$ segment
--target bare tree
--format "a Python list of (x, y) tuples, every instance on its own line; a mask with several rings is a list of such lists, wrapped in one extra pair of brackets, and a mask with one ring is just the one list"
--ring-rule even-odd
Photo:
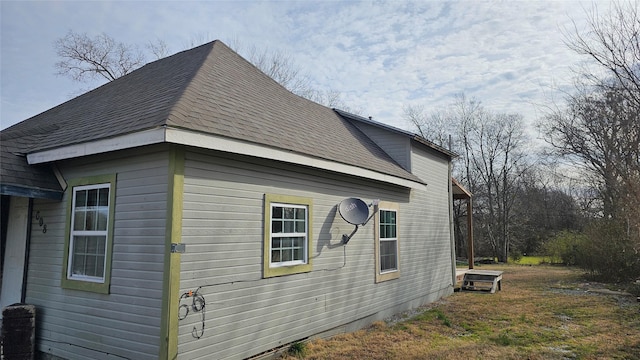
[(589, 172), (596, 175), (594, 184), (600, 191), (603, 207), (601, 211), (604, 216), (612, 216), (617, 208), (621, 191), (626, 191), (627, 177), (640, 172), (638, 161), (640, 157), (640, 114), (624, 97), (623, 92), (602, 89), (591, 92), (583, 88), (579, 93), (567, 99), (567, 108), (548, 115), (544, 127), (547, 141), (555, 148), (558, 155), (574, 160), (574, 164), (582, 166)]
[[(585, 170), (585, 177), (591, 181), (592, 190), (598, 195), (589, 205), (598, 207), (592, 225), (588, 225), (587, 238), (594, 244), (606, 241), (612, 244), (610, 252), (596, 255), (608, 261), (599, 262), (595, 257), (590, 259), (590, 270), (618, 277), (640, 275), (640, 188), (640, 82), (640, 15), (638, 3), (628, 2), (615, 2), (608, 13), (602, 14), (594, 7), (589, 15), (589, 29), (584, 33), (574, 26), (574, 34), (567, 36), (567, 46), (595, 64), (595, 68), (584, 68), (579, 78), (590, 80), (586, 83), (578, 82), (574, 94), (566, 97), (566, 108), (557, 110), (547, 115), (542, 125), (547, 141), (559, 156), (570, 159)], [(609, 228), (616, 237), (604, 238), (601, 228)], [(596, 270), (593, 264), (601, 264)]]
[[(101, 78), (111, 81), (127, 74), (146, 63), (145, 55), (138, 46), (125, 44), (116, 40), (104, 33), (92, 38), (85, 34), (81, 34), (69, 31), (66, 36), (55, 41), (54, 46), (57, 54), (61, 60), (55, 64), (58, 74), (66, 75), (77, 81)], [(302, 71), (291, 55), (283, 51), (267, 49), (261, 50), (254, 46), (250, 47), (247, 51), (243, 51), (239, 41), (235, 38), (231, 44), (236, 52), (243, 53), (251, 63), (290, 91), (298, 95), (330, 107), (338, 107), (344, 110), (356, 113), (360, 111), (351, 109), (341, 98), (341, 93), (333, 89), (321, 90), (314, 87), (310, 76)], [(160, 38), (145, 45), (147, 51), (151, 53), (156, 60), (165, 57), (170, 53), (168, 45)], [(212, 37), (208, 34), (196, 34), (186, 47), (190, 48), (206, 42)]]
[(156, 59), (160, 59), (166, 57), (170, 55), (168, 46), (164, 40), (158, 38), (156, 41), (151, 41), (147, 43), (146, 48), (153, 54)]
[(416, 130), (420, 136), (436, 144), (445, 148), (449, 148), (453, 145), (449, 143), (450, 136), (453, 134), (454, 128), (453, 115), (450, 110), (445, 108), (436, 110), (428, 114), (425, 113), (425, 109), (423, 105), (405, 105), (403, 108), (404, 117), (408, 122), (412, 128)]
[(602, 13), (594, 6), (588, 14), (588, 31), (584, 32), (579, 29), (575, 23), (572, 31), (567, 33), (565, 43), (572, 50), (579, 54), (584, 55), (605, 73), (595, 73), (584, 69), (580, 75), (591, 80), (594, 85), (608, 89), (618, 91), (622, 88), (624, 94), (636, 107), (640, 108), (640, 17), (639, 2), (635, 1), (622, 2), (617, 0), (611, 4), (610, 11)]
[(477, 187), (484, 196), (482, 201), (475, 201), (484, 211), (484, 221), (480, 222), (484, 227), (485, 233), (491, 245), (495, 255), (502, 261), (506, 261), (509, 254), (512, 237), (512, 228), (515, 220), (512, 216), (522, 174), (527, 167), (526, 160), (524, 127), (521, 115), (488, 113), (471, 134), (471, 145), (473, 150), (471, 154), (472, 169), (477, 175)]
[(87, 34), (80, 34), (69, 31), (66, 36), (55, 41), (54, 47), (61, 60), (55, 64), (59, 74), (70, 76), (73, 80), (80, 81), (102, 77), (108, 81), (114, 80), (136, 69), (145, 63), (145, 58), (140, 50), (136, 47), (117, 42), (109, 36), (103, 33), (91, 39)]
[(265, 49), (259, 50), (253, 45), (246, 54), (249, 61), (266, 74), (288, 89), (292, 92), (302, 96), (312, 91), (311, 81), (309, 76), (303, 73), (300, 67), (295, 64), (291, 55), (283, 51)]
[[(518, 220), (513, 217), (513, 209), (521, 175), (527, 166), (524, 127), (521, 115), (497, 113), (486, 110), (477, 99), (469, 99), (463, 94), (459, 94), (448, 108), (438, 110), (430, 114), (425, 114), (424, 108), (417, 106), (404, 106), (405, 119), (416, 127), (417, 131), (428, 139), (441, 145), (447, 144), (449, 133), (455, 139), (452, 143), (453, 150), (461, 155), (454, 161), (454, 176), (465, 184), (474, 195), (474, 223), (478, 231), (479, 251), (484, 245), (492, 256), (498, 257), (502, 261), (506, 261), (512, 239), (512, 228)], [(464, 209), (455, 208), (456, 218), (458, 222)], [(460, 239), (456, 239), (459, 248), (463, 245)]]

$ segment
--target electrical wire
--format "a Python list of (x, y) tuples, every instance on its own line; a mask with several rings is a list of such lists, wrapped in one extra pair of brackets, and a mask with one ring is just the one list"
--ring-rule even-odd
[(190, 291), (183, 293), (180, 297), (179, 302), (181, 303), (185, 299), (192, 298), (191, 304), (181, 304), (179, 305), (178, 318), (180, 320), (184, 320), (188, 315), (190, 311), (197, 313), (201, 313), (201, 328), (199, 329), (194, 325), (192, 332), (192, 336), (197, 339), (199, 339), (203, 336), (205, 328), (205, 322), (206, 318), (205, 316), (206, 302), (204, 296), (198, 292), (203, 287), (201, 286), (194, 291)]
[(322, 271), (334, 271), (339, 270), (345, 267), (346, 267), (347, 262), (346, 249), (346, 245), (347, 244), (343, 245), (343, 265), (335, 268), (325, 269), (319, 269)]
[[(130, 360), (134, 360), (131, 358), (127, 357), (108, 352), (95, 349), (89, 347), (71, 343), (63, 341), (59, 341), (43, 337), (39, 339), (42, 341), (59, 344), (71, 346), (100, 353), (104, 354), (110, 357), (116, 357), (121, 359)], [(4, 356), (1, 358), (4, 359)]]
[[(206, 310), (205, 312), (206, 304), (205, 297), (198, 292), (203, 288), (238, 283), (264, 281), (264, 279), (260, 279), (243, 280), (203, 285), (199, 286), (194, 292), (190, 290), (182, 294), (179, 299), (178, 318), (180, 321), (186, 319), (190, 312), (201, 313), (201, 326), (199, 330), (194, 324), (192, 331), (192, 336), (197, 339), (199, 339), (203, 336), (205, 328), (205, 319)], [(343, 247), (343, 264), (339, 267), (328, 269), (319, 269), (319, 271), (337, 271), (347, 266), (346, 244)], [(189, 299), (192, 298), (191, 303), (183, 303), (183, 300)]]

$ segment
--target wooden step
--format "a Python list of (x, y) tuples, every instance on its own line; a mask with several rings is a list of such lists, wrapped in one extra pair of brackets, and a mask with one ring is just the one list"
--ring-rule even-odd
[(491, 293), (495, 293), (496, 289), (500, 291), (501, 289), (502, 271), (482, 270), (470, 270), (465, 273), (462, 284), (461, 289), (464, 290), (487, 290)]

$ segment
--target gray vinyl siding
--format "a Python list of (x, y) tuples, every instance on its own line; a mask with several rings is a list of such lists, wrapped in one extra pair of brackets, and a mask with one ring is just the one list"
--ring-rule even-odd
[(160, 345), (160, 327), (164, 262), (168, 167), (168, 152), (146, 153), (137, 150), (118, 152), (113, 157), (97, 156), (60, 164), (60, 170), (65, 179), (79, 178), (117, 173), (111, 283), (110, 294), (102, 294), (61, 288), (60, 283), (62, 275), (67, 199), (71, 192), (67, 190), (62, 201), (34, 200), (34, 212), (38, 212), (47, 228), (46, 234), (35, 219), (32, 228), (26, 302), (36, 305), (38, 346), (40, 351), (67, 359), (157, 359)]
[(360, 122), (354, 122), (354, 124), (397, 162), (401, 166), (406, 170), (412, 172), (411, 141), (407, 135), (396, 133), (373, 125)]
[[(197, 340), (192, 334), (194, 329), (201, 330), (203, 314), (191, 311), (179, 324), (179, 359), (241, 359), (294, 341), (337, 328), (355, 330), (347, 324), (357, 322), (361, 325), (437, 299), (452, 292), (450, 235), (448, 229), (448, 191), (439, 184), (448, 184), (448, 162), (413, 155), (414, 166), (420, 166), (427, 182), (433, 182), (423, 190), (411, 190), (391, 185), (275, 162), (238, 157), (229, 157), (213, 152), (187, 152), (185, 162), (183, 227), (182, 240), (187, 250), (181, 257), (181, 292), (195, 291), (204, 296), (206, 303), (204, 336)], [(262, 274), (264, 193), (300, 196), (313, 199), (312, 272), (263, 279)], [(399, 203), (400, 249), (400, 279), (375, 284), (373, 220), (359, 229), (346, 247), (340, 245), (342, 234), (349, 234), (355, 228), (343, 220), (337, 212), (337, 204), (346, 197), (358, 197), (367, 201), (377, 199)], [(190, 298), (181, 302), (190, 305)]]
[(449, 211), (449, 204), (452, 200), (449, 190), (449, 185), (451, 181), (449, 170), (449, 159), (422, 145), (414, 143), (411, 152), (413, 173), (427, 183), (427, 192), (416, 192), (412, 198), (411, 207), (411, 213), (424, 220), (428, 225), (428, 231), (424, 232), (419, 223), (415, 226), (410, 236), (414, 238), (422, 238), (428, 245), (428, 251), (424, 260), (431, 268), (429, 275), (435, 281), (452, 283), (454, 271), (452, 263), (451, 234)]

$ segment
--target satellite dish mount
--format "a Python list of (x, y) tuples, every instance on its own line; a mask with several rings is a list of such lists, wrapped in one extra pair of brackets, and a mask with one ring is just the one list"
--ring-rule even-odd
[(338, 204), (338, 209), (341, 216), (345, 221), (355, 226), (355, 229), (348, 235), (343, 233), (342, 242), (345, 246), (358, 230), (360, 226), (365, 226), (375, 213), (375, 212), (369, 215), (369, 206), (378, 206), (379, 200), (373, 200), (371, 204), (367, 205), (365, 202), (358, 198), (347, 198)]

